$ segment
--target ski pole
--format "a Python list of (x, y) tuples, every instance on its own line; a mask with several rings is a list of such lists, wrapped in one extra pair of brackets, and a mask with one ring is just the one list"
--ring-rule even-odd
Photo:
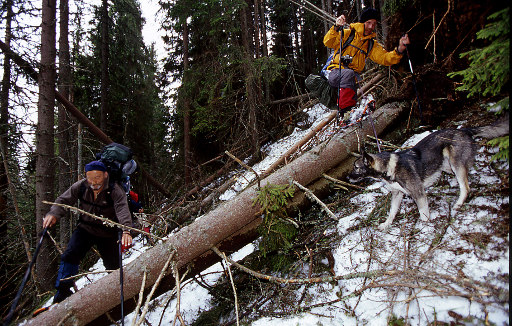
[(46, 235), (48, 227), (45, 227), (42, 232), (42, 234), (39, 241), (37, 245), (33, 256), (31, 262), (30, 262), (18, 291), (12, 304), (9, 312), (7, 316), (3, 325), (5, 326), (9, 325), (10, 322), (13, 316), (19, 300), (21, 296), (23, 289), (27, 282), (30, 275), (31, 270), (35, 262), (37, 257), (45, 235)]
[(121, 325), (124, 326), (124, 297), (123, 280), (123, 276), (122, 255), (122, 237), (123, 231), (119, 230), (118, 236), (119, 242), (118, 246), (119, 248), (119, 257), (120, 285), (120, 292), (121, 312)]
[(410, 69), (412, 75), (412, 79), (414, 87), (419, 110), (420, 118), (421, 123), (423, 124), (423, 118), (421, 105), (419, 96), (417, 88), (416, 81), (410, 57), (408, 50), (408, 46), (409, 45), (405, 44), (406, 51)]

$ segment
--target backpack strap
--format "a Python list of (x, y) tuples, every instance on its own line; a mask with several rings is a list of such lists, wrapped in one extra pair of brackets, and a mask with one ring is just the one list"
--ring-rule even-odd
[(372, 49), (374, 45), (374, 40), (375, 42), (374, 38), (371, 38), (369, 41), (367, 53), (367, 58), (371, 52)]
[(365, 55), (367, 57), (368, 57), (373, 47), (374, 43), (374, 39), (372, 38), (368, 40), (368, 47), (367, 51), (364, 51), (363, 49), (351, 44), (346, 45), (348, 46), (349, 45), (355, 48)]
[[(341, 54), (343, 54), (344, 50), (350, 45), (353, 40), (355, 36), (355, 29), (351, 29), (351, 31), (346, 41), (343, 44), (342, 37), (343, 39), (343, 34), (341, 37), (342, 44), (341, 49)], [(336, 52), (335, 53), (336, 55)]]
[[(341, 52), (340, 56), (341, 56), (346, 48), (350, 45), (353, 40), (355, 36), (355, 30), (351, 28), (351, 31), (346, 41), (344, 43), (343, 40), (343, 35), (344, 31), (342, 28), (341, 32), (341, 36), (340, 40), (341, 42), (340, 47), (341, 45)], [(327, 61), (322, 71), (326, 70), (330, 70), (334, 68), (335, 64), (332, 64), (332, 59), (337, 55), (340, 50), (340, 48), (337, 48)]]

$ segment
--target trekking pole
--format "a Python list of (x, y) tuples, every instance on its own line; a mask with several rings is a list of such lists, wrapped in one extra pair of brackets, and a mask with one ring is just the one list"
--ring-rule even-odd
[(35, 262), (37, 257), (45, 235), (46, 235), (48, 227), (45, 227), (42, 232), (42, 234), (38, 243), (31, 261), (27, 269), (23, 279), (20, 287), (11, 306), (10, 310), (5, 320), (3, 325), (5, 326), (9, 325), (10, 322), (13, 316), (19, 300), (21, 296), (23, 289), (27, 282), (30, 275), (31, 270)]
[[(347, 24), (345, 21), (345, 24), (340, 26), (339, 27), (340, 36), (339, 57), (339, 63), (338, 61), (339, 67), (339, 80), (337, 94), (337, 106), (338, 110), (336, 117), (336, 125), (338, 126), (340, 122), (339, 123), (340, 117), (340, 101), (341, 81), (341, 73), (342, 65), (341, 61), (343, 45), (343, 40), (344, 28)], [(333, 61), (336, 54), (337, 53), (334, 53), (333, 57)], [(343, 119), (343, 117), (340, 118)]]
[(416, 97), (418, 104), (419, 111), (420, 117), (420, 121), (423, 125), (423, 118), (421, 105), (419, 96), (417, 88), (416, 81), (410, 57), (408, 50), (408, 46), (409, 45), (405, 44), (406, 51), (410, 69), (412, 75), (412, 79), (415, 91)]
[(119, 242), (118, 246), (119, 248), (119, 258), (120, 284), (120, 288), (121, 318), (121, 325), (124, 326), (124, 297), (123, 276), (122, 255), (122, 237), (123, 231), (119, 230), (118, 236)]

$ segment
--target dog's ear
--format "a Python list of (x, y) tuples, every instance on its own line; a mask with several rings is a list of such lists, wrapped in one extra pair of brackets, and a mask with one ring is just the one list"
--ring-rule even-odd
[(368, 167), (374, 166), (373, 165), (374, 160), (373, 156), (365, 151), (363, 151), (362, 154), (363, 164)]

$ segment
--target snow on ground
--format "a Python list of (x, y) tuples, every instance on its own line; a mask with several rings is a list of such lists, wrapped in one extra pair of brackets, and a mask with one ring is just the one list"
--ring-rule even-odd
[[(306, 123), (311, 125), (308, 129), (304, 130), (297, 128), (288, 136), (281, 139), (274, 143), (268, 144), (262, 147), (262, 152), (267, 155), (263, 160), (252, 167), (258, 174), (262, 173), (268, 168), (299, 141), (327, 117), (331, 112), (323, 104), (318, 104), (304, 110), (308, 117)], [(231, 188), (219, 197), (220, 200), (226, 201), (232, 198), (246, 187), (249, 183), (255, 179), (254, 171), (246, 171)], [(368, 102), (374, 100), (371, 94), (366, 96), (360, 101), (360, 105), (350, 113), (350, 121), (354, 122), (360, 117)], [(332, 123), (327, 129), (325, 133), (318, 138), (322, 141), (336, 130)]]
[[(501, 206), (510, 204), (507, 196), (495, 196), (485, 191), (476, 194), (466, 201), (464, 208), (454, 219), (449, 219), (450, 209), (458, 195), (458, 185), (451, 175), (447, 181), (448, 185), (428, 191), (432, 220), (428, 222), (417, 221), (417, 208), (410, 198), (404, 198), (400, 213), (406, 215), (401, 220), (398, 216), (389, 232), (379, 232), (376, 225), (357, 227), (361, 222), (366, 220), (380, 198), (389, 193), (379, 181), (367, 187), (365, 192), (356, 195), (349, 201), (358, 207), (357, 211), (345, 216), (338, 212), (340, 219), (337, 227), (326, 230), (325, 237), (343, 235), (333, 254), (335, 262), (334, 269), (337, 276), (351, 273), (382, 269), (391, 270), (402, 270), (404, 266), (426, 278), (434, 272), (439, 278), (428, 279), (418, 278), (416, 285), (408, 288), (395, 285), (400, 282), (409, 282), (406, 278), (391, 278), (387, 287), (385, 278), (373, 284), (370, 279), (362, 278), (312, 285), (308, 289), (309, 305), (334, 301), (333, 304), (321, 305), (304, 313), (279, 318), (265, 317), (252, 322), (251, 326), (315, 325), (387, 325), (391, 314), (408, 319), (411, 325), (427, 325), (434, 321), (453, 321), (454, 316), (473, 316), (480, 319), (471, 321), (470, 325), (476, 325), (487, 319), (495, 325), (508, 325), (508, 298), (506, 304), (480, 303), (469, 295), (473, 291), (483, 291), (482, 286), (486, 284), (508, 290), (509, 256), (508, 246), (509, 236), (488, 235), (490, 223), (505, 217), (497, 215)], [(180, 313), (187, 324), (193, 323), (201, 313), (210, 309), (212, 297), (204, 287), (192, 279), (182, 283)], [(176, 316), (176, 297), (167, 292), (152, 301), (152, 309), (145, 318), (153, 325), (170, 325)], [(500, 184), (500, 179), (488, 163), (489, 156), (480, 148), (476, 160), (478, 168), (470, 170), (470, 183), (471, 187)], [(275, 143), (266, 145), (267, 158), (252, 168), (259, 172), (263, 171), (309, 131), (296, 129), (291, 135)], [(197, 278), (212, 286), (225, 271), (225, 265), (217, 263), (201, 273)], [(306, 110), (312, 128), (329, 114), (325, 107), (318, 105)], [(253, 177), (252, 172), (247, 172), (234, 187), (223, 195), (222, 200), (229, 200), (245, 187)], [(127, 264), (147, 249), (139, 239), (129, 253), (125, 255), (123, 263)], [(240, 260), (254, 251), (256, 245), (250, 244), (231, 256), (235, 260)], [(105, 274), (92, 274), (78, 280), (77, 284), (80, 289)], [(370, 284), (376, 287), (361, 294), (336, 303), (340, 298)], [(426, 132), (408, 139), (403, 146), (413, 146), (430, 132)], [(473, 285), (450, 283), (445, 280), (455, 277), (460, 280), (471, 280)], [(103, 264), (99, 260), (90, 271), (103, 271)], [(125, 324), (131, 324), (134, 317), (134, 312), (125, 317)], [(482, 235), (481, 241), (470, 237)]]

